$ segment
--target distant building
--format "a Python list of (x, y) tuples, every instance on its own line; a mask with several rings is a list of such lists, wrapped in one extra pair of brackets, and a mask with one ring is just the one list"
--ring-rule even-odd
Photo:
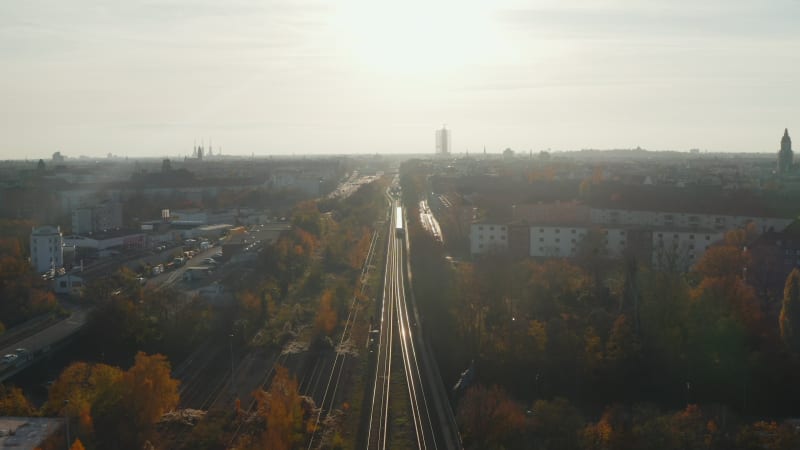
[(33, 228), (30, 239), (31, 264), (38, 273), (42, 273), (63, 267), (63, 240), (60, 227), (46, 226)]
[(121, 203), (113, 201), (106, 201), (98, 205), (90, 207), (84, 207), (75, 209), (72, 213), (72, 232), (75, 234), (87, 234), (122, 228), (122, 210)]
[(779, 174), (784, 174), (790, 172), (793, 164), (793, 152), (791, 146), (791, 139), (788, 134), (788, 129), (785, 129), (785, 132), (781, 140), (781, 147), (778, 153), (777, 170)]
[(436, 130), (436, 155), (446, 156), (451, 153), (451, 135), (450, 131), (443, 127), (441, 130)]

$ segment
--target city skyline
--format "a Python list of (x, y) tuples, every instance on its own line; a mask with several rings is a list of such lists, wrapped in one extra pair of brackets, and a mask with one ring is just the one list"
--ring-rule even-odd
[(632, 5), (622, 1), (440, 2), (430, 5), (417, 1), (382, 6), (367, 2), (233, 2), (222, 5), (206, 1), (132, 2), (114, 6), (83, 0), (66, 5), (52, 1), (0, 5), (0, 100), (0, 159), (47, 158), (58, 150), (67, 155), (154, 157), (191, 154), (192, 142), (206, 135), (228, 155), (386, 153), (434, 153), (430, 134), (443, 123), (458, 134), (456, 153), (508, 148), (521, 150), (643, 147), (651, 150), (777, 152), (783, 128), (794, 129), (798, 110), (793, 75), (799, 71), (800, 30), (796, 25), (800, 4), (787, 0), (766, 3), (747, 0), (703, 2), (648, 0)]

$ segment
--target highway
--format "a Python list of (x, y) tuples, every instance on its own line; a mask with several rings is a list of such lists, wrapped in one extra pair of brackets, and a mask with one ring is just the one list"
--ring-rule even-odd
[[(366, 446), (370, 449), (380, 449), (393, 448), (392, 435), (392, 418), (407, 416), (408, 422), (413, 425), (415, 446), (420, 449), (458, 448), (457, 440), (452, 439), (451, 424), (442, 422), (439, 413), (432, 415), (430, 411), (447, 409), (433, 402), (441, 402), (441, 396), (431, 396), (432, 386), (440, 385), (441, 381), (433, 379), (431, 370), (424, 367), (431, 359), (425, 357), (419, 338), (418, 320), (411, 304), (406, 295), (405, 226), (398, 231), (395, 226), (398, 203), (394, 198), (391, 202), (392, 219), (386, 222), (390, 225), (384, 281), (384, 293), (381, 305), (379, 335), (377, 339), (375, 370), (371, 401)], [(402, 364), (409, 402), (407, 411), (400, 410), (392, 405), (392, 362), (399, 360)]]

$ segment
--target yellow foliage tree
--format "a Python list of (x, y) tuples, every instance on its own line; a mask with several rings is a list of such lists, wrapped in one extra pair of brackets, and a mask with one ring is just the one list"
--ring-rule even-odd
[(75, 440), (72, 445), (71, 444), (70, 450), (85, 450), (85, 448), (80, 439), (75, 439)]

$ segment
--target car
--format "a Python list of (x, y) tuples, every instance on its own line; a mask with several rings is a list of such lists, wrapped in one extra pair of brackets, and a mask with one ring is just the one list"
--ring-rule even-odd
[(5, 354), (2, 359), (2, 363), (7, 364), (13, 363), (18, 357), (18, 355), (14, 354)]
[(210, 264), (217, 264), (217, 261), (215, 259), (211, 258), (206, 258), (202, 261), (205, 263)]

